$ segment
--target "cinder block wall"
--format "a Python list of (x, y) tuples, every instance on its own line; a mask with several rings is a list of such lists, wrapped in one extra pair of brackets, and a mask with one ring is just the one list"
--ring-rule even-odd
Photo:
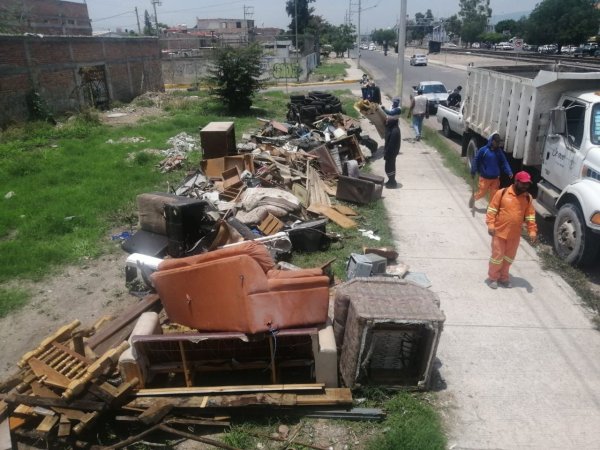
[(50, 111), (55, 114), (78, 110), (88, 105), (82, 87), (81, 67), (103, 66), (106, 77), (106, 83), (109, 99), (126, 102), (147, 91), (160, 91), (164, 90), (158, 41), (154, 38), (109, 38), (54, 36), (0, 36), (0, 127), (9, 123), (27, 120), (29, 116), (27, 97), (32, 91), (37, 91), (45, 101)]

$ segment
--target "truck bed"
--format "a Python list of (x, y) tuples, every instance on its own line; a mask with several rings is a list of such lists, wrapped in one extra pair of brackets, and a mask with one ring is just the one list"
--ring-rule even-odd
[(600, 71), (575, 66), (558, 65), (526, 65), (479, 67), (469, 68), (465, 100), (464, 121), (466, 129), (483, 137), (488, 137), (496, 131), (505, 139), (505, 150), (515, 158), (523, 160), (523, 164), (535, 166), (541, 164), (542, 152), (550, 111), (555, 107), (562, 93), (569, 91), (593, 90), (600, 89)]

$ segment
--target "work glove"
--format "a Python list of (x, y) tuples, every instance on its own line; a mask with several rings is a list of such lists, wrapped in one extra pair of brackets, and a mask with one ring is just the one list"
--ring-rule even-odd
[(531, 245), (533, 245), (537, 244), (537, 235), (530, 235), (529, 237), (529, 241)]
[(490, 236), (494, 236), (495, 234), (495, 229), (493, 228), (488, 228), (488, 233)]

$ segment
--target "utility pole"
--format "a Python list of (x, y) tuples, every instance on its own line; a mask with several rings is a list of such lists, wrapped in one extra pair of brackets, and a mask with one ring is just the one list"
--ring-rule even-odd
[(400, 105), (402, 105), (403, 73), (404, 75), (404, 58), (406, 35), (406, 22), (407, 0), (401, 0), (400, 15), (398, 26), (398, 53), (396, 73), (396, 95), (400, 100)]
[(358, 16), (357, 23), (357, 68), (360, 69), (361, 47), (360, 49), (361, 37), (361, 0), (358, 0), (358, 8), (357, 12)]
[(298, 10), (297, 6), (298, 0), (294, 0), (295, 8), (295, 47), (296, 59), (296, 63), (297, 81), (299, 81), (299, 60), (298, 33)]
[(156, 29), (157, 37), (159, 36), (159, 30), (158, 26), (157, 13), (156, 9), (157, 3), (159, 6), (162, 5), (162, 4), (160, 0), (151, 0), (151, 2), (153, 6), (154, 11), (155, 25)]
[(140, 35), (142, 34), (140, 24), (138, 12), (138, 8), (136, 6), (135, 8), (135, 12), (137, 21), (138, 33)]
[(250, 41), (250, 36), (251, 32), (248, 21), (253, 17), (254, 13), (254, 7), (252, 6), (248, 6), (244, 5), (243, 7), (244, 19), (244, 25), (246, 28), (246, 43), (248, 44)]

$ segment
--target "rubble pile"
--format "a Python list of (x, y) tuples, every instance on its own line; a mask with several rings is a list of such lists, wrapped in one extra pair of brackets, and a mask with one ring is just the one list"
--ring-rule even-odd
[[(344, 229), (357, 228), (356, 213), (347, 203), (368, 204), (381, 198), (384, 178), (360, 171), (370, 156), (359, 122), (339, 112), (339, 99), (315, 91), (302, 99), (292, 95), (287, 123), (260, 118), (261, 126), (235, 143), (234, 122), (212, 122), (200, 130), (200, 141), (182, 132), (168, 141), (172, 147), (162, 170), (178, 168), (187, 154), (200, 148), (205, 159), (170, 192), (150, 192), (137, 195), (138, 230), (121, 244), (129, 254), (125, 264), (125, 281), (145, 296), (115, 319), (82, 329), (78, 321), (61, 328), (20, 359), (16, 373), (0, 384), (0, 445), (1, 450), (19, 442), (41, 447), (124, 448), (157, 431), (223, 448), (234, 448), (201, 435), (207, 430), (227, 427), (230, 415), (245, 411), (310, 413), (315, 417), (382, 419), (381, 411), (353, 409), (350, 387), (371, 381), (402, 384), (408, 379), (426, 389), (443, 319), (434, 294), (402, 279), (409, 271), (403, 264), (388, 272), (387, 265), (399, 255), (393, 248), (367, 248), (349, 255), (347, 277), (353, 283), (336, 302), (335, 317), (329, 317), (332, 278), (329, 261), (316, 268), (299, 268), (286, 261), (292, 253), (324, 251), (339, 236), (326, 230), (330, 220)], [(126, 424), (120, 442), (101, 447), (98, 427), (106, 422)], [(403, 322), (402, 291), (410, 293), (410, 311), (424, 310), (418, 321)], [(376, 339), (382, 332), (376, 324), (385, 324), (385, 339)], [(369, 347), (357, 346), (363, 334)], [(378, 238), (371, 230), (360, 230), (366, 236)], [(346, 387), (340, 387), (340, 374), (344, 374)], [(370, 276), (375, 284), (365, 285)]]

